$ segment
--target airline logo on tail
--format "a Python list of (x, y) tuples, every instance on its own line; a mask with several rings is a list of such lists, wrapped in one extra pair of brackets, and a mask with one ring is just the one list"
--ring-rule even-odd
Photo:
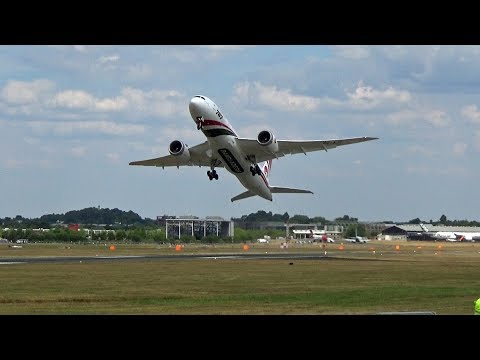
[(265, 182), (267, 185), (267, 186), (269, 185), (268, 178), (269, 175), (272, 167), (272, 160), (268, 160), (264, 162), (262, 167), (263, 175), (264, 173)]

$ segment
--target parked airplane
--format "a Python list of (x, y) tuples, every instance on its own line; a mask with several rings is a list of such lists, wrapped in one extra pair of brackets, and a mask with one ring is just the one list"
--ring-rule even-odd
[(455, 237), (457, 241), (471, 241), (475, 242), (476, 241), (480, 241), (480, 233), (471, 233), (464, 232), (460, 233), (454, 233)]
[(256, 139), (244, 138), (239, 137), (227, 119), (214, 102), (206, 96), (198, 95), (190, 99), (189, 110), (192, 118), (196, 124), (198, 130), (201, 130), (208, 140), (189, 148), (182, 140), (173, 140), (169, 146), (169, 155), (145, 160), (129, 162), (130, 165), (155, 166), (159, 167), (180, 166), (206, 166), (210, 168), (207, 172), (208, 179), (219, 179), (215, 168), (224, 167), (227, 171), (236, 176), (239, 181), (247, 190), (231, 198), (231, 202), (257, 195), (272, 202), (272, 193), (314, 193), (309, 190), (275, 186), (270, 185), (268, 178), (272, 167), (272, 160), (290, 154), (306, 153), (313, 151), (333, 149), (339, 146), (348, 145), (378, 139), (374, 137), (363, 137), (323, 140), (277, 140), (274, 134), (268, 130), (263, 130), (259, 132)]
[(325, 234), (315, 234), (311, 228), (310, 230), (310, 235), (307, 237), (314, 240), (312, 241), (317, 241), (325, 243), (333, 243), (336, 241)]
[(356, 237), (346, 238), (344, 239), (345, 241), (353, 243), (366, 243), (371, 240), (369, 240), (366, 238), (359, 236), (354, 236)]
[(448, 241), (457, 241), (457, 238), (454, 232), (443, 231), (439, 231), (435, 233), (434, 232), (433, 237), (436, 239)]

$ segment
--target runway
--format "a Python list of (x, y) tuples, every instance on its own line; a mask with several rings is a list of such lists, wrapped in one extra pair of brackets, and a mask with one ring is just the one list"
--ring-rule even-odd
[(0, 265), (28, 264), (33, 263), (60, 263), (83, 262), (97, 262), (142, 260), (151, 261), (164, 261), (173, 260), (177, 261), (190, 260), (213, 260), (236, 259), (240, 260), (257, 259), (266, 259), (305, 260), (361, 260), (358, 258), (351, 258), (325, 255), (324, 251), (320, 253), (291, 253), (287, 254), (283, 253), (268, 253), (262, 254), (258, 253), (250, 254), (197, 254), (153, 255), (113, 256), (53, 256), (31, 257), (13, 257), (0, 258)]

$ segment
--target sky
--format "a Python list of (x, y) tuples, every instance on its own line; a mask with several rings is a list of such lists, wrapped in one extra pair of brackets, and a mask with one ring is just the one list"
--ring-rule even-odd
[[(417, 218), (436, 221), (444, 214), (450, 220), (480, 220), (477, 190), (480, 177), (480, 46), (374, 45), (323, 46), (319, 45), (157, 45), (88, 46), (84, 45), (0, 45), (0, 218), (20, 216), (31, 218), (94, 207), (132, 211), (146, 219), (163, 215), (240, 217), (261, 210), (278, 214), (321, 216), (331, 220), (346, 215), (365, 221), (407, 221)], [(167, 155), (170, 142), (179, 139), (191, 147), (206, 140), (189, 115), (188, 102), (195, 95), (205, 95), (213, 100), (240, 136), (254, 138), (263, 129), (272, 131), (277, 139), (322, 140), (363, 136), (379, 137), (373, 141), (304, 154), (290, 155), (274, 160), (269, 179), (271, 185), (309, 189), (315, 194), (274, 194), (272, 203), (257, 196), (231, 203), (230, 198), (246, 190), (235, 177), (223, 168), (218, 168), (219, 180), (209, 181), (204, 167), (166, 168), (128, 166), (129, 162)]]

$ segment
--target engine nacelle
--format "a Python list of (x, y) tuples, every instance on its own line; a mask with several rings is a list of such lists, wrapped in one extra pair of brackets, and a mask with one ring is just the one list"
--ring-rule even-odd
[(266, 147), (269, 152), (274, 153), (278, 151), (278, 143), (273, 133), (267, 130), (262, 130), (264, 131), (260, 131), (257, 137), (257, 142), (261, 145)]
[(190, 160), (190, 155), (188, 147), (189, 146), (185, 144), (181, 141), (179, 140), (175, 140), (170, 143), (169, 147), (169, 151), (171, 155), (181, 158), (181, 159)]

